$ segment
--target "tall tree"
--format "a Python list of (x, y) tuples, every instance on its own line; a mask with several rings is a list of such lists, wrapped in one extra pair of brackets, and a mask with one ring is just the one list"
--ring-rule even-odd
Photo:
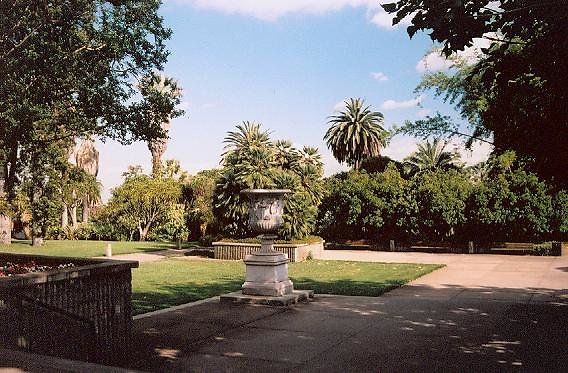
[(383, 113), (372, 111), (370, 106), (364, 106), (364, 101), (359, 98), (355, 99), (351, 98), (345, 101), (345, 110), (339, 112), (339, 114), (331, 116), (329, 120), (330, 127), (327, 131), (324, 137), (328, 147), (332, 152), (335, 158), (341, 163), (344, 162), (358, 170), (362, 160), (380, 155), (380, 148), (385, 146), (388, 138), (388, 133), (382, 126), (384, 120)]
[[(492, 136), (497, 152), (513, 149), (518, 155), (533, 161), (532, 169), (559, 187), (568, 186), (568, 180), (565, 176), (565, 166), (568, 162), (568, 153), (564, 150), (568, 139), (568, 113), (565, 109), (565, 104), (568, 100), (568, 74), (557, 74), (568, 69), (568, 2), (564, 0), (507, 0), (496, 2), (487, 0), (439, 1), (402, 0), (395, 3), (383, 5), (385, 10), (395, 14), (394, 24), (409, 16), (412, 20), (407, 30), (411, 37), (420, 30), (428, 30), (432, 40), (442, 44), (442, 51), (446, 56), (473, 44), (475, 38), (486, 38), (493, 42), (479, 61), (467, 71), (458, 69), (457, 74), (439, 84), (435, 82), (430, 86), (440, 93), (449, 93), (450, 101), (456, 104), (462, 116), (472, 124), (475, 136), (485, 139)], [(449, 117), (437, 115), (418, 124), (421, 129), (444, 129), (453, 132), (457, 126), (448, 123)]]
[(163, 26), (158, 12), (159, 0), (125, 1), (88, 0), (54, 1), (13, 0), (0, 2), (1, 23), (0, 29), (0, 146), (6, 153), (6, 188), (9, 199), (14, 198), (19, 175), (27, 168), (37, 168), (33, 161), (42, 158), (36, 155), (48, 147), (66, 147), (67, 140), (77, 137), (92, 135), (115, 139), (124, 143), (163, 137), (164, 133), (159, 124), (151, 121), (143, 115), (146, 102), (136, 101), (132, 81), (162, 67), (167, 57), (165, 42), (172, 32)]
[(77, 167), (91, 177), (85, 178), (85, 182), (81, 189), (82, 209), (82, 222), (87, 223), (89, 219), (90, 210), (94, 205), (100, 201), (100, 187), (96, 179), (99, 169), (99, 153), (95, 146), (94, 138), (88, 137), (81, 144), (77, 150), (76, 157), (76, 161)]
[(152, 73), (143, 78), (139, 86), (139, 90), (148, 104), (146, 108), (146, 117), (158, 123), (166, 136), (155, 139), (148, 140), (148, 147), (152, 156), (152, 177), (160, 177), (162, 163), (161, 158), (167, 149), (167, 143), (170, 126), (170, 119), (177, 117), (183, 114), (183, 110), (176, 109), (176, 105), (179, 105), (182, 94), (182, 90), (177, 81), (162, 74)]

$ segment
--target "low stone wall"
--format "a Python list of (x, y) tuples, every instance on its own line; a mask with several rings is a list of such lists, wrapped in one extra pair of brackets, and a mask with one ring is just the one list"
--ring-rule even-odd
[(97, 259), (85, 259), (28, 255), (0, 254), (0, 259), (6, 262), (24, 260), (28, 261), (32, 260), (39, 265), (54, 265), (72, 263), (76, 266), (42, 272), (15, 275), (0, 278), (0, 345), (6, 348), (76, 360), (81, 360), (107, 364), (115, 364), (128, 359), (132, 324), (131, 287), (131, 268), (138, 267), (138, 262)]
[[(261, 244), (245, 243), (236, 243), (219, 241), (221, 242), (213, 242), (214, 254), (214, 259), (231, 260), (243, 260), (248, 255), (260, 250)], [(275, 244), (274, 247), (276, 251), (281, 252), (288, 255), (290, 262), (298, 262), (306, 260), (311, 253), (311, 257), (316, 259), (322, 256), (324, 245), (324, 241), (308, 244)]]

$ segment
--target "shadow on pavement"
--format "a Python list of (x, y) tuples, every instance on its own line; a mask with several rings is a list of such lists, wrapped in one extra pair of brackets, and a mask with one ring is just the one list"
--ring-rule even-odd
[(313, 302), (288, 309), (257, 306), (226, 305), (212, 302), (135, 320), (131, 368), (154, 371), (319, 371), (325, 372), (430, 371), (565, 371), (568, 366), (568, 291), (534, 288), (520, 289), (516, 288), (447, 286), (442, 288), (412, 285), (380, 297), (317, 296)]

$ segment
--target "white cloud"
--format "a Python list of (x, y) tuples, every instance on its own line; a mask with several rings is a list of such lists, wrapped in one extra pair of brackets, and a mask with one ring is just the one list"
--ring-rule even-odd
[(333, 107), (334, 111), (341, 111), (346, 108), (345, 101), (349, 99), (346, 98), (342, 100), (337, 102)]
[[(465, 149), (464, 141), (457, 139), (450, 142), (445, 149), (447, 151), (456, 151), (461, 155), (461, 160), (467, 165), (473, 165), (487, 159), (493, 148), (490, 144), (476, 142), (472, 147), (471, 151)], [(401, 161), (418, 149), (418, 144), (427, 141), (404, 135), (405, 136), (396, 136), (391, 142), (387, 148), (385, 148), (382, 154), (396, 160)]]
[[(492, 42), (492, 41), (486, 38), (474, 38), (472, 46), (465, 48), (464, 51), (459, 51), (458, 56), (465, 59), (469, 64), (473, 64), (479, 61), (479, 60), (483, 55), (482, 48), (488, 48)], [(495, 33), (487, 33), (486, 36), (493, 38), (497, 37)]]
[(445, 70), (449, 68), (453, 65), (453, 62), (447, 59), (441, 55), (441, 50), (433, 50), (426, 55), (420, 60), (416, 63), (416, 70), (421, 73), (423, 73), (427, 71), (432, 72)]
[(169, 0), (177, 4), (187, 4), (206, 9), (211, 9), (231, 14), (239, 14), (251, 16), (262, 20), (271, 21), (290, 14), (323, 14), (327, 12), (339, 10), (346, 7), (365, 7), (369, 9), (374, 9), (378, 7), (378, 2), (374, 0), (273, 0), (202, 0)]
[(424, 118), (432, 113), (432, 110), (427, 108), (425, 108), (420, 110), (416, 113), (416, 117), (420, 118)]
[(449, 143), (448, 146), (448, 150), (456, 150), (460, 155), (463, 162), (467, 165), (474, 165), (482, 161), (486, 161), (490, 154), (494, 147), (490, 144), (482, 142), (477, 142), (472, 145), (472, 149), (470, 150), (465, 149), (465, 146), (463, 142), (459, 140), (456, 140)]
[(408, 136), (395, 136), (388, 146), (380, 153), (391, 158), (395, 160), (402, 161), (406, 157), (417, 149), (418, 140), (412, 137)]
[[(441, 54), (441, 49), (434, 49), (417, 62), (416, 66), (416, 70), (421, 73), (428, 71), (433, 72), (447, 70), (455, 63)], [(464, 59), (469, 64), (475, 64), (483, 55), (481, 49), (489, 47), (492, 41), (486, 38), (474, 38), (472, 46), (466, 48), (462, 51), (457, 51), (457, 57)], [(498, 37), (493, 33), (489, 33), (485, 35), (492, 38)]]
[(406, 26), (410, 25), (411, 21), (411, 17), (407, 17), (397, 24), (398, 25), (393, 26), (392, 21), (396, 14), (390, 14), (386, 12), (381, 8), (370, 18), (370, 22), (386, 30), (394, 30), (400, 27)]
[(373, 79), (379, 82), (381, 82), (388, 81), (389, 79), (387, 75), (382, 72), (372, 72), (370, 75)]
[(386, 30), (394, 30), (400, 27), (404, 27), (410, 24), (411, 17), (405, 18), (395, 26), (392, 25), (393, 15), (386, 13), (380, 6), (379, 1), (375, 0), (260, 0), (165, 0), (180, 5), (190, 5), (204, 9), (210, 9), (230, 14), (239, 14), (256, 18), (266, 21), (273, 21), (281, 17), (292, 14), (305, 14), (318, 15), (340, 10), (347, 7), (356, 8), (362, 7), (367, 9), (368, 21)]
[(425, 95), (421, 95), (413, 99), (402, 101), (388, 100), (384, 101), (381, 107), (384, 110), (391, 110), (409, 108), (418, 106), (426, 97)]

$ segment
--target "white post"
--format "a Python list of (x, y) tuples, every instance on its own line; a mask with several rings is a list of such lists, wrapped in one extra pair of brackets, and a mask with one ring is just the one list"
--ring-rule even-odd
[(105, 256), (107, 257), (111, 257), (112, 255), (112, 250), (111, 243), (107, 242), (105, 246)]

